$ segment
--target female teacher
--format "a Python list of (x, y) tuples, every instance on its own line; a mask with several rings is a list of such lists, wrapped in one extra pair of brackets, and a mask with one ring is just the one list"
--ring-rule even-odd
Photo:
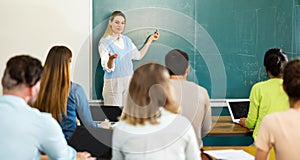
[(104, 34), (100, 40), (98, 48), (101, 60), (101, 65), (104, 70), (104, 83), (102, 95), (104, 100), (104, 105), (109, 105), (124, 106), (124, 99), (126, 95), (130, 80), (133, 73), (133, 65), (132, 60), (138, 60), (142, 59), (145, 55), (149, 47), (153, 40), (157, 40), (159, 37), (159, 33), (157, 32), (149, 37), (144, 45), (139, 51), (133, 43), (130, 38), (122, 34), (125, 28), (126, 22), (126, 18), (124, 14), (120, 11), (114, 11), (110, 17), (106, 30)]

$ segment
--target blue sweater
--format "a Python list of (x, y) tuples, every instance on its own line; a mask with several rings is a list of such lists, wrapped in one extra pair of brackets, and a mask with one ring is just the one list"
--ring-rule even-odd
[(81, 123), (81, 125), (87, 126), (100, 127), (101, 129), (101, 125), (99, 125), (92, 120), (89, 103), (87, 98), (83, 89), (79, 84), (72, 82), (71, 81), (71, 85), (67, 103), (67, 115), (63, 117), (61, 125), (65, 137), (68, 141), (70, 139), (77, 126), (76, 119), (77, 116)]
[(113, 72), (109, 72), (105, 71), (104, 76), (106, 79), (123, 77), (130, 76), (133, 74), (133, 65), (132, 60), (135, 59), (136, 55), (139, 55), (132, 45), (133, 44), (131, 40), (126, 36), (125, 35), (121, 35), (121, 37), (124, 41), (124, 49), (122, 49), (115, 45), (114, 40), (112, 37), (106, 38), (100, 40), (100, 43), (104, 44), (107, 48), (110, 54), (111, 53), (117, 53), (118, 55), (118, 57), (114, 60), (115, 68)]

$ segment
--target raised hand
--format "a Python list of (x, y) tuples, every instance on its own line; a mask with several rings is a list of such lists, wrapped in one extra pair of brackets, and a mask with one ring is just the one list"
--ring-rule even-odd
[(150, 38), (153, 40), (158, 40), (160, 35), (158, 31), (156, 31), (153, 35), (152, 34)]

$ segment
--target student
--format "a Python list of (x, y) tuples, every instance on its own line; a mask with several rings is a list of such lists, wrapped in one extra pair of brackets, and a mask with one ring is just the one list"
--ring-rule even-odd
[(186, 80), (190, 70), (190, 67), (188, 63), (189, 58), (187, 53), (181, 50), (177, 49), (172, 49), (174, 50), (169, 51), (165, 57), (165, 64), (170, 74), (171, 81), (170, 81), (174, 89), (175, 99), (181, 108), (180, 107), (180, 111), (182, 115), (189, 119), (193, 126), (196, 133), (199, 146), (202, 147), (203, 145), (201, 138), (205, 136), (210, 130), (212, 121), (211, 116), (211, 111), (210, 100), (206, 89), (192, 82)]
[(240, 118), (240, 124), (244, 127), (251, 129), (254, 128), (253, 137), (255, 141), (260, 125), (261, 121), (265, 115), (275, 112), (283, 111), (289, 108), (288, 98), (282, 87), (282, 74), (283, 68), (287, 62), (287, 57), (285, 53), (281, 49), (277, 48), (273, 48), (268, 50), (265, 54), (264, 61), (264, 65), (267, 73), (270, 79), (262, 82), (259, 82), (253, 86), (250, 95), (250, 106), (247, 118)]
[(81, 125), (89, 127), (90, 126), (100, 128), (107, 128), (110, 126), (104, 122), (99, 125), (93, 121), (91, 114), (89, 103), (83, 88), (82, 87), (82, 86), (74, 82), (71, 82), (70, 91), (68, 96), (67, 107), (67, 113), (65, 117), (64, 115), (62, 121), (61, 125), (66, 139), (70, 140), (71, 137), (77, 126), (76, 119), (76, 117), (79, 121)]
[(70, 49), (64, 46), (53, 46), (50, 50), (47, 56), (44, 66), (44, 72), (41, 78), (41, 91), (40, 91), (36, 102), (33, 106), (43, 112), (51, 113), (54, 118), (59, 122), (61, 126), (66, 139), (69, 140), (77, 127), (76, 118), (80, 120), (82, 125), (87, 126), (102, 127), (95, 123), (92, 119), (89, 104), (85, 94), (81, 86), (80, 85), (70, 81), (70, 68), (72, 53)]
[[(0, 136), (0, 146), (1, 150), (0, 155), (1, 159), (40, 159), (40, 152), (44, 153), (51, 159), (71, 160), (76, 158), (76, 151), (68, 145), (58, 124), (48, 113), (42, 113), (37, 110), (30, 107), (27, 103), (32, 103), (36, 100), (40, 87), (40, 79), (42, 74), (43, 68), (39, 60), (29, 56), (23, 55), (10, 58), (6, 65), (6, 69), (2, 78), (3, 95), (0, 99), (0, 115), (1, 119), (0, 124), (1, 129)], [(93, 159), (88, 152), (77, 153), (77, 159)]]
[(289, 62), (286, 66), (284, 70), (283, 81), (283, 87), (289, 98), (290, 109), (282, 112), (275, 113), (268, 115), (263, 118), (257, 138), (255, 144), (257, 148), (256, 157), (254, 157), (258, 160), (266, 160), (269, 152), (273, 146), (277, 160), (286, 160), (299, 159), (299, 151), (298, 147), (300, 146), (300, 127), (299, 123), (300, 119), (300, 59), (296, 59)]
[(124, 107), (120, 120), (114, 129), (113, 136), (113, 160), (120, 160), (125, 159), (129, 160), (134, 159), (141, 159), (145, 160), (150, 159), (157, 159), (196, 160), (200, 159), (200, 152), (196, 137), (193, 128), (188, 120), (184, 117), (178, 114), (178, 107), (174, 101), (170, 90), (169, 75), (167, 69), (161, 65), (153, 63), (149, 63), (137, 68), (134, 73), (130, 83), (126, 104)]
[(125, 98), (130, 79), (133, 73), (133, 67), (132, 60), (139, 60), (143, 58), (153, 40), (158, 40), (160, 34), (157, 32), (149, 37), (146, 42), (144, 46), (138, 51), (136, 47), (133, 43), (130, 38), (122, 34), (125, 28), (126, 23), (126, 19), (125, 14), (120, 11), (114, 11), (111, 16), (108, 23), (107, 28), (104, 34), (100, 40), (98, 48), (101, 59), (101, 65), (105, 71), (104, 76), (103, 96), (105, 105), (109, 105), (124, 106), (124, 98)]

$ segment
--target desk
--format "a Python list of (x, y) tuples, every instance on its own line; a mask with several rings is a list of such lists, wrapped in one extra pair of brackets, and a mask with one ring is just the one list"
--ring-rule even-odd
[(203, 138), (202, 138), (204, 146), (248, 146), (252, 144), (253, 144), (253, 140), (252, 135), (253, 131), (243, 127), (238, 124), (232, 122), (231, 117), (229, 116), (213, 116), (212, 119), (212, 128), (210, 132)]
[(212, 128), (210, 132), (209, 131), (208, 136), (217, 136), (219, 135), (224, 136), (228, 135), (229, 136), (237, 135), (242, 136), (247, 136), (252, 135), (253, 131), (243, 127), (238, 124), (232, 122), (232, 120), (230, 116), (213, 116), (212, 119)]
[[(216, 147), (203, 147), (204, 151), (207, 150), (217, 150), (232, 149), (243, 150), (248, 153), (254, 156), (255, 156), (256, 152), (256, 147), (254, 146), (218, 146)], [(271, 149), (270, 154), (269, 160), (275, 160), (275, 154), (273, 149)]]

